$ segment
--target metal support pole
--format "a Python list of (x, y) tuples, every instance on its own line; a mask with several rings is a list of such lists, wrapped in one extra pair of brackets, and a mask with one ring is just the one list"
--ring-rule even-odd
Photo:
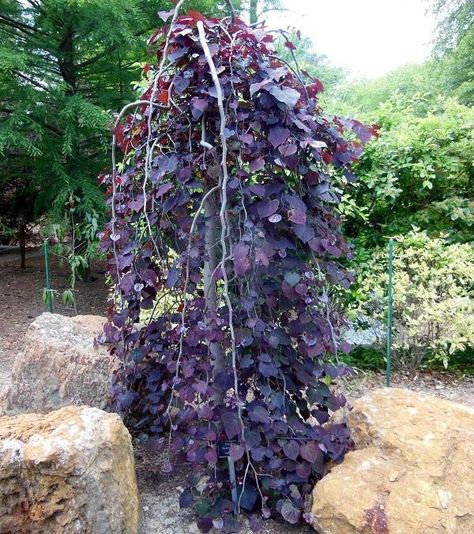
[(390, 237), (388, 247), (388, 277), (387, 300), (387, 328), (386, 361), (386, 367), (385, 386), (390, 388), (392, 349), (392, 333), (393, 311), (393, 264), (394, 242)]
[(52, 313), (53, 311), (53, 305), (51, 287), (50, 275), (49, 266), (49, 244), (47, 238), (44, 242), (44, 254), (45, 272), (46, 294), (47, 307), (49, 312)]

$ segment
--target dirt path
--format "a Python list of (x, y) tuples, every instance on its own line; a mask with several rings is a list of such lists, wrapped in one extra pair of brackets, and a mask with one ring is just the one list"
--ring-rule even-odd
[[(0, 265), (18, 262), (20, 262), (20, 253), (18, 249), (14, 247), (8, 248), (4, 247), (0, 247)], [(27, 263), (29, 259), (38, 257), (42, 255), (43, 251), (41, 247), (36, 247), (27, 250), (25, 255)]]
[[(26, 268), (20, 269), (18, 255), (1, 255), (0, 260), (0, 389), (6, 384), (15, 357), (22, 350), (24, 337), (29, 324), (41, 313), (46, 310), (42, 297), (44, 286), (44, 271), (42, 254), (32, 250), (27, 257)], [(79, 282), (77, 286), (76, 305), (78, 314), (92, 314), (105, 315), (107, 296), (107, 290), (104, 280), (104, 272), (103, 267), (99, 265), (94, 268), (92, 273), (95, 280), (87, 283)], [(75, 315), (75, 310), (62, 304), (60, 296), (62, 291), (68, 287), (68, 274), (65, 268), (60, 265), (56, 258), (51, 257), (51, 268), (52, 288), (58, 291), (54, 304), (54, 311), (66, 315)]]

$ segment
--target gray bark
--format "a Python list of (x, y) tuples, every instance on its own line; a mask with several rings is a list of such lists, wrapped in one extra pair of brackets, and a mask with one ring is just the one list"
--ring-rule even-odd
[[(205, 243), (209, 259), (205, 262), (204, 269), (204, 290), (207, 310), (217, 311), (218, 303), (218, 297), (216, 283), (213, 274), (219, 262), (218, 262), (220, 227), (218, 215), (217, 198), (213, 193), (205, 202), (204, 205), (206, 221)], [(225, 368), (225, 354), (223, 349), (219, 343), (214, 342), (210, 344), (210, 350), (213, 360), (213, 378)]]

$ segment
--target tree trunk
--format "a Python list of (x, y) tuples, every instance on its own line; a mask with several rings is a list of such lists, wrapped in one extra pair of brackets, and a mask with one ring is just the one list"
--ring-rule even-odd
[(249, 9), (249, 16), (250, 24), (254, 24), (258, 22), (257, 10), (258, 6), (258, 0), (250, 0)]
[[(210, 195), (204, 204), (206, 223), (205, 241), (208, 258), (204, 265), (204, 290), (207, 310), (217, 312), (218, 304), (216, 281), (213, 275), (218, 264), (218, 259), (220, 227), (218, 215), (217, 200), (215, 195)], [(210, 351), (213, 358), (213, 377), (215, 378), (219, 372), (225, 368), (225, 354), (223, 349), (217, 341), (210, 344)], [(223, 399), (215, 399), (218, 401)]]
[(59, 45), (58, 66), (62, 76), (67, 85), (66, 94), (71, 95), (76, 94), (77, 74), (77, 68), (74, 62), (74, 30), (71, 25), (63, 29), (63, 38)]
[(19, 237), (20, 259), (20, 265), (21, 269), (27, 268), (26, 267), (26, 226), (24, 221), (21, 221), (19, 225)]

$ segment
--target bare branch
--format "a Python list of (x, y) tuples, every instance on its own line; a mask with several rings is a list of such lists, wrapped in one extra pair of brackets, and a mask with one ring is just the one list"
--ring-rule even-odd
[(258, 19), (263, 15), (266, 13), (273, 12), (287, 12), (288, 10), (287, 8), (281, 7), (266, 7), (261, 10), (257, 17)]
[(15, 20), (3, 14), (0, 14), (0, 23), (3, 23), (18, 30), (31, 35), (37, 33), (43, 34), (44, 35), (48, 35), (38, 29), (34, 27)]
[(109, 47), (102, 52), (91, 58), (80, 63), (76, 65), (77, 70), (83, 69), (84, 68), (92, 64), (93, 64), (102, 58), (108, 56), (116, 47), (115, 45)]

